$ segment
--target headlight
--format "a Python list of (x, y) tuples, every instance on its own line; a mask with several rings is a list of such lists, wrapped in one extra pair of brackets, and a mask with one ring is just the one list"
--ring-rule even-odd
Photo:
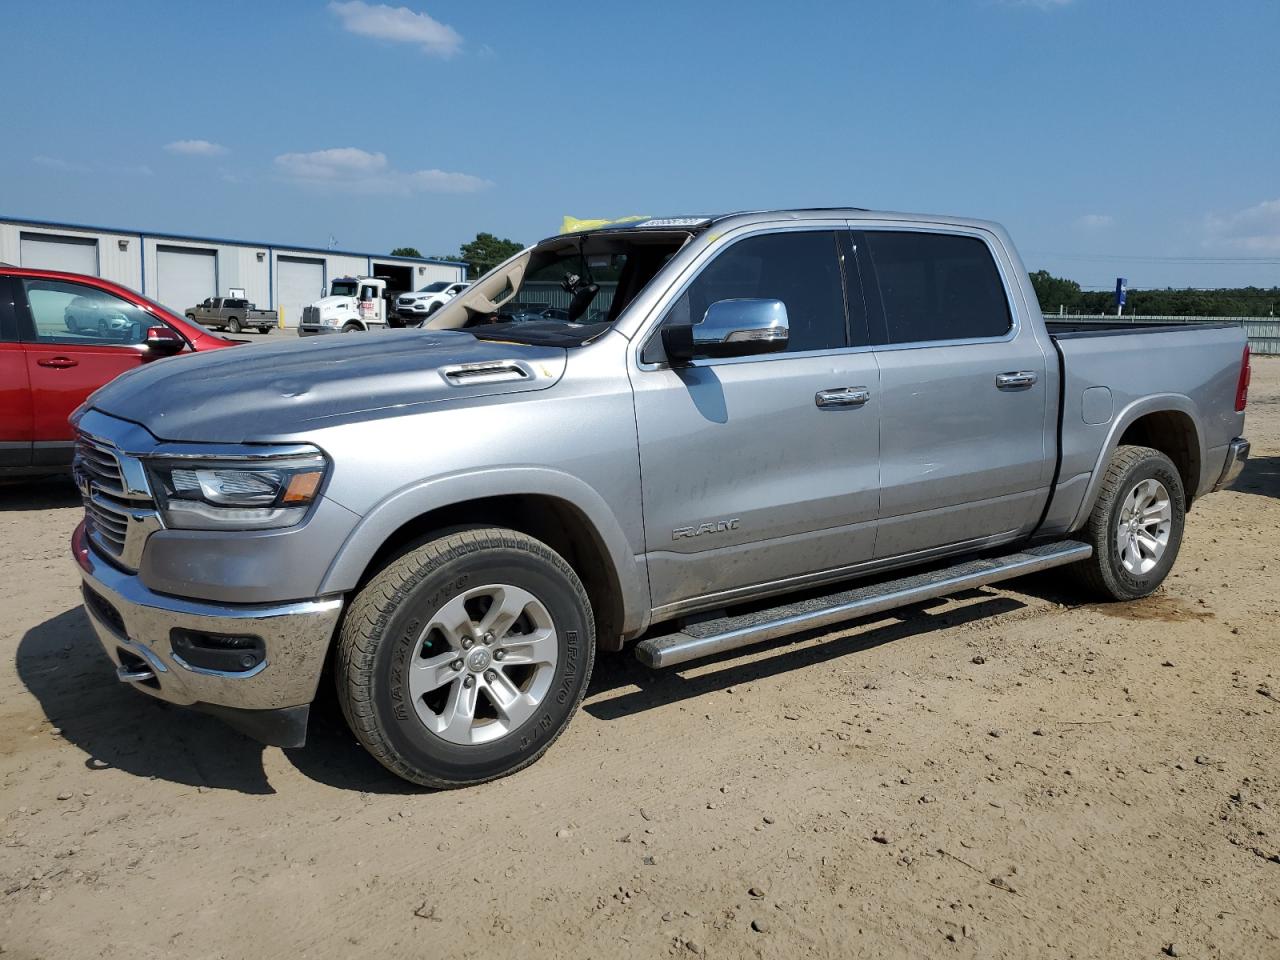
[(318, 453), (262, 460), (159, 458), (148, 461), (147, 468), (165, 524), (169, 528), (217, 530), (253, 530), (288, 527), (299, 523), (317, 497), (327, 470), (327, 461)]
[(334, 327), (339, 325), (341, 321), (341, 318), (337, 316), (331, 316), (323, 319), (322, 323), (327, 326)]

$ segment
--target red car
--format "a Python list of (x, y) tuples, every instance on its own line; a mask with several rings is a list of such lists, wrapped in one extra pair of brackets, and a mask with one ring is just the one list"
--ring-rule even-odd
[(96, 277), (0, 265), (0, 476), (46, 473), (71, 464), (74, 440), (67, 418), (92, 392), (120, 374), (146, 362), (184, 352), (222, 348), (238, 344), (183, 319), (132, 290)]

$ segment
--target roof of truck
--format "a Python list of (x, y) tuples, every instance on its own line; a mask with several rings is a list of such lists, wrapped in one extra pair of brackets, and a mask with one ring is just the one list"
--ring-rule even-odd
[(642, 232), (652, 230), (680, 230), (699, 233), (712, 226), (739, 226), (789, 220), (827, 219), (913, 221), (990, 229), (998, 226), (991, 221), (947, 215), (927, 214), (877, 210), (859, 207), (799, 207), (780, 209), (741, 211), (724, 213), (650, 218), (613, 223), (555, 235), (561, 237), (607, 232)]

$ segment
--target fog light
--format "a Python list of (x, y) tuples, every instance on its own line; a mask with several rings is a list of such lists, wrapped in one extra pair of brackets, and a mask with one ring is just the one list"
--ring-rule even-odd
[(214, 671), (221, 673), (245, 673), (265, 665), (265, 644), (261, 637), (249, 635), (230, 635), (176, 628), (171, 631), (171, 645), (174, 656), (184, 665), (195, 670)]

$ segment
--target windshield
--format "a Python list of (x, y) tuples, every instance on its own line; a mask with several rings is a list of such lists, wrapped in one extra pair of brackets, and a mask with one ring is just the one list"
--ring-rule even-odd
[(331, 296), (340, 296), (355, 297), (357, 292), (357, 283), (354, 281), (333, 281), (331, 289)]
[(548, 345), (580, 345), (603, 333), (689, 238), (687, 233), (622, 232), (617, 230), (552, 239), (534, 248), (517, 287), (489, 297), (498, 309), (489, 314), (479, 313), (466, 301), (479, 288), (489, 287), (491, 282), (478, 282), (459, 298), (470, 315), (464, 328), (478, 338)]
[(420, 288), (419, 293), (431, 293), (444, 291), (449, 285), (449, 281), (437, 281)]

